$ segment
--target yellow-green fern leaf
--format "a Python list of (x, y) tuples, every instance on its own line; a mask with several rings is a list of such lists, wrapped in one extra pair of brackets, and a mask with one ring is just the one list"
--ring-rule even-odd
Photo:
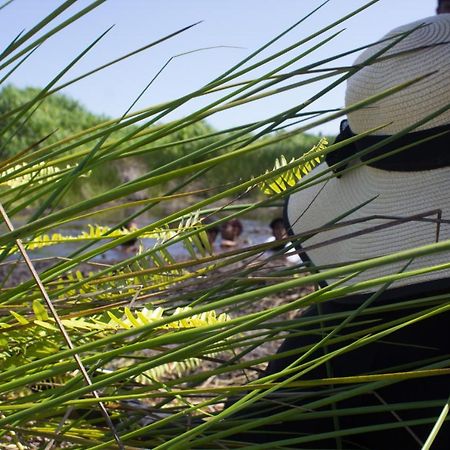
[(33, 300), (32, 307), (38, 321), (39, 320), (44, 321), (48, 319), (48, 314), (46, 309), (38, 299), (34, 299), (36, 300)]
[[(61, 169), (56, 166), (47, 166), (45, 162), (41, 162), (25, 169), (28, 163), (24, 163), (13, 166), (4, 171), (0, 172), (0, 185), (5, 185), (13, 188), (33, 184), (42, 184), (51, 180), (60, 181), (55, 179), (61, 174), (73, 169), (78, 165), (73, 166), (67, 165), (66, 168)], [(90, 176), (90, 172), (79, 176), (84, 177)]]
[[(298, 161), (298, 165), (288, 169), (284, 172), (278, 174), (260, 183), (259, 186), (263, 193), (270, 195), (277, 194), (286, 191), (289, 187), (293, 187), (299, 180), (312, 171), (314, 167), (315, 167), (323, 161), (323, 157), (322, 153), (328, 144), (327, 139), (322, 138), (317, 145), (297, 159), (293, 158), (289, 163), (283, 155), (278, 159), (276, 159), (273, 170), (274, 171)], [(266, 171), (267, 174), (271, 172)]]
[[(24, 242), (29, 250), (34, 250), (46, 247), (60, 244), (73, 243), (95, 240), (108, 240), (129, 235), (130, 233), (139, 230), (136, 228), (129, 230), (124, 228), (111, 231), (110, 227), (106, 226), (88, 224), (88, 231), (83, 231), (77, 235), (64, 235), (57, 232), (50, 234), (45, 234), (37, 236), (31, 240)], [(141, 234), (139, 238), (160, 239), (167, 240), (176, 235), (175, 231), (162, 228), (164, 229), (156, 229), (151, 232), (146, 232)], [(18, 251), (16, 247), (9, 252), (13, 253)], [(0, 250), (7, 248), (4, 245)]]

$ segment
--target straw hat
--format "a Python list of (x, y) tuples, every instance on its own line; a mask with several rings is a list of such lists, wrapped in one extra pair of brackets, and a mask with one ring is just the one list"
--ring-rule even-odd
[[(316, 266), (353, 262), (437, 242), (437, 221), (409, 220), (371, 232), (372, 227), (395, 222), (389, 219), (373, 217), (392, 216), (403, 220), (432, 211), (441, 210), (443, 222), (440, 226), (439, 241), (450, 239), (450, 115), (450, 14), (441, 14), (394, 29), (376, 45), (364, 51), (354, 64), (359, 66), (389, 44), (384, 38), (396, 39), (404, 33), (419, 27), (380, 56), (376, 63), (365, 66), (348, 80), (346, 95), (347, 106), (426, 74), (433, 73), (420, 81), (363, 109), (350, 113), (347, 122), (343, 123), (337, 141), (386, 125), (373, 134), (328, 155), (326, 161), (301, 181), (306, 183), (332, 165), (417, 123), (416, 128), (393, 143), (361, 158), (364, 161), (393, 149), (440, 134), (427, 142), (381, 160), (354, 168), (360, 159), (341, 166), (348, 169), (339, 176), (294, 193), (287, 200), (285, 214), (292, 234), (304, 233), (324, 226), (345, 215), (338, 223), (353, 221), (351, 225), (320, 232), (302, 242), (303, 255)], [(444, 270), (396, 282), (393, 287), (422, 283), (442, 284), (442, 280), (447, 279), (450, 287), (450, 270)], [(369, 270), (352, 279), (351, 283), (399, 272), (404, 262)], [(407, 270), (450, 262), (450, 251), (416, 259)], [(422, 123), (427, 116), (439, 110), (440, 115)], [(437, 219), (437, 212), (425, 218)], [(348, 234), (354, 236), (338, 240)]]

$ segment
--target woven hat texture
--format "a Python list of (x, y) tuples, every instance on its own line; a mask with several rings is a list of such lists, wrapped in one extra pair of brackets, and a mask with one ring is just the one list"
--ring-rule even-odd
[[(432, 170), (425, 170), (398, 172), (367, 166), (360, 166), (344, 174), (295, 193), (288, 198), (285, 212), (293, 234), (304, 233), (331, 223), (338, 217), (348, 214), (343, 220), (359, 219), (359, 223), (318, 233), (302, 243), (302, 248), (321, 245), (306, 252), (311, 261), (317, 266), (354, 262), (434, 243), (437, 237), (437, 223), (413, 220), (371, 232), (372, 227), (393, 222), (378, 216), (389, 216), (403, 219), (435, 210), (442, 210), (442, 219), (450, 220), (450, 167), (442, 167)], [(450, 41), (450, 14), (443, 14), (397, 28), (386, 36), (396, 36), (421, 24), (426, 24), (412, 33), (385, 54), (389, 58), (366, 67), (349, 79), (346, 96), (346, 104), (350, 105), (389, 88), (427, 73), (434, 72), (430, 77), (367, 108), (350, 114), (349, 121), (351, 130), (357, 134), (388, 122), (393, 122), (378, 133), (384, 135), (394, 134), (440, 108), (450, 103), (450, 44), (446, 43)], [(397, 263), (372, 269), (357, 276), (346, 284), (359, 282), (382, 276), (398, 273), (407, 261)], [(413, 261), (407, 270), (412, 270), (450, 262), (450, 250), (420, 258)], [(450, 268), (396, 282), (393, 287), (436, 280), (450, 277)], [(450, 109), (420, 128), (422, 130), (450, 124)], [(354, 64), (360, 64), (384, 46), (385, 41), (364, 51)], [(328, 168), (324, 162), (301, 181), (306, 184), (310, 180)], [(439, 241), (450, 239), (450, 224), (441, 223)], [(377, 289), (369, 286), (366, 291)], [(436, 214), (427, 217), (437, 218)]]
[[(432, 113), (447, 104), (450, 85), (450, 14), (442, 14), (420, 20), (394, 29), (381, 39), (381, 42), (363, 52), (355, 61), (355, 65), (362, 64), (371, 57), (389, 44), (389, 38), (396, 39), (404, 33), (419, 27), (409, 35), (382, 54), (381, 61), (363, 68), (348, 80), (346, 93), (346, 104), (350, 105), (405, 82), (431, 72), (436, 73), (366, 108), (349, 114), (349, 124), (353, 132), (357, 134), (387, 123), (393, 122), (374, 134), (392, 135)], [(417, 131), (435, 127), (450, 123), (450, 110), (417, 128)]]

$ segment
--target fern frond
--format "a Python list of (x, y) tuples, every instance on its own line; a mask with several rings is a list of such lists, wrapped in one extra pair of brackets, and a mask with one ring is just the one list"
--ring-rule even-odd
[[(28, 164), (24, 163), (11, 167), (4, 171), (0, 172), (0, 186), (4, 185), (13, 188), (19, 187), (24, 185), (37, 184), (42, 184), (55, 179), (60, 175), (76, 167), (77, 165), (72, 166), (68, 165), (62, 169), (56, 166), (46, 166), (46, 162), (41, 162), (22, 171)], [(82, 177), (89, 177), (91, 173), (90, 171), (86, 173), (78, 176)], [(2, 181), (3, 177), (7, 180)]]
[[(145, 325), (155, 322), (161, 319), (165, 310), (160, 307), (153, 309), (148, 309), (145, 307), (135, 312), (134, 316), (129, 308), (125, 308), (124, 313), (126, 317), (125, 319), (119, 318), (109, 311), (108, 314), (111, 320), (108, 324), (113, 328), (118, 329), (129, 329)], [(215, 311), (209, 311), (198, 314), (193, 314), (192, 316), (166, 324), (160, 327), (162, 329), (173, 329), (196, 328), (225, 322), (231, 319), (228, 314), (222, 313), (218, 316), (217, 316)], [(175, 310), (174, 315), (188, 311), (192, 308), (188, 307), (180, 307)]]
[(202, 364), (202, 360), (198, 358), (188, 358), (181, 361), (175, 361), (158, 366), (142, 373), (134, 378), (134, 381), (143, 385), (148, 385), (154, 383), (155, 381), (160, 382), (165, 379), (175, 376), (179, 378), (187, 373), (195, 370)]
[(205, 256), (208, 254), (212, 254), (212, 249), (206, 232), (202, 229), (203, 225), (200, 218), (200, 211), (197, 211), (182, 219), (178, 227), (178, 233), (181, 234), (195, 230), (198, 230), (198, 233), (192, 235), (183, 240), (183, 245), (189, 253), (192, 259), (196, 259), (198, 255)]
[[(276, 159), (273, 171), (274, 171), (291, 164), (298, 160), (300, 164), (260, 183), (259, 186), (262, 192), (267, 195), (271, 195), (278, 194), (285, 191), (290, 187), (292, 187), (302, 178), (309, 173), (319, 164), (323, 161), (323, 155), (321, 154), (325, 149), (328, 144), (327, 138), (321, 138), (317, 145), (297, 159), (293, 158), (289, 163), (283, 155), (278, 159)], [(267, 175), (271, 171), (266, 171)]]
[[(88, 224), (88, 231), (83, 231), (77, 235), (64, 235), (60, 233), (45, 234), (37, 236), (31, 240), (24, 242), (29, 250), (35, 250), (50, 246), (62, 244), (82, 242), (92, 240), (99, 240), (112, 239), (129, 235), (129, 234), (139, 229), (135, 228), (130, 230), (124, 228), (111, 231), (110, 227), (102, 225), (94, 225)], [(156, 229), (151, 232), (146, 233), (142, 233), (141, 238), (168, 240), (177, 234), (172, 230), (164, 228), (165, 229)], [(11, 254), (17, 252), (18, 248), (12, 248), (10, 251)], [(6, 246), (0, 247), (0, 251), (6, 249)]]
[[(26, 317), (14, 311), (10, 311), (11, 318), (8, 322), (0, 322), (0, 371), (46, 355), (53, 353), (65, 345), (53, 318), (49, 317), (40, 301), (34, 300), (33, 305), (34, 318), (32, 315)], [(160, 307), (155, 309), (144, 307), (132, 311), (127, 307), (122, 310), (108, 311), (107, 315), (100, 315), (88, 317), (75, 317), (68, 319), (61, 318), (61, 322), (74, 336), (78, 335), (86, 341), (91, 332), (94, 339), (121, 331), (148, 325), (158, 321), (164, 317), (165, 310)], [(190, 328), (198, 328), (226, 322), (230, 320), (229, 315), (224, 313), (217, 315), (215, 311), (210, 311), (199, 314), (193, 314), (185, 319), (171, 321), (154, 329), (170, 331)], [(190, 311), (189, 307), (175, 309), (174, 315)]]

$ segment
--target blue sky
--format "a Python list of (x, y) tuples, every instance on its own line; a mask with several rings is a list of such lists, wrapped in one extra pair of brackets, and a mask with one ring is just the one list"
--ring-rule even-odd
[[(320, 4), (322, 0), (107, 0), (100, 7), (45, 43), (8, 80), (18, 86), (44, 86), (73, 58), (110, 26), (115, 26), (82, 60), (62, 81), (66, 81), (109, 61), (197, 21), (203, 22), (188, 31), (145, 52), (63, 90), (93, 112), (119, 117), (171, 56), (206, 47), (219, 47), (193, 53), (175, 58), (156, 80), (134, 108), (140, 109), (178, 97), (200, 87), (286, 29)], [(373, 42), (396, 26), (433, 15), (436, 7), (436, 0), (379, 0), (381, 1), (334, 29), (344, 31), (324, 47), (304, 59), (308, 63)], [(207, 120), (217, 128), (222, 129), (267, 117), (302, 102), (327, 83), (318, 83), (251, 105), (215, 115)], [(0, 47), (4, 48), (22, 29), (28, 29), (63, 2), (53, 0), (17, 0), (0, 11)], [(367, 2), (359, 0), (331, 0), (328, 4), (263, 55), (269, 54), (309, 35)], [(309, 109), (335, 108), (343, 106), (345, 85), (340, 85)], [(204, 103), (187, 104), (171, 117), (176, 117), (193, 111)], [(325, 133), (335, 133), (337, 123), (329, 123), (313, 130)], [(90, 1), (81, 0), (68, 10), (73, 13), (88, 5)], [(357, 55), (340, 60), (338, 64), (351, 64)], [(330, 31), (323, 36), (330, 36), (334, 31)], [(301, 62), (292, 68), (301, 67)]]

